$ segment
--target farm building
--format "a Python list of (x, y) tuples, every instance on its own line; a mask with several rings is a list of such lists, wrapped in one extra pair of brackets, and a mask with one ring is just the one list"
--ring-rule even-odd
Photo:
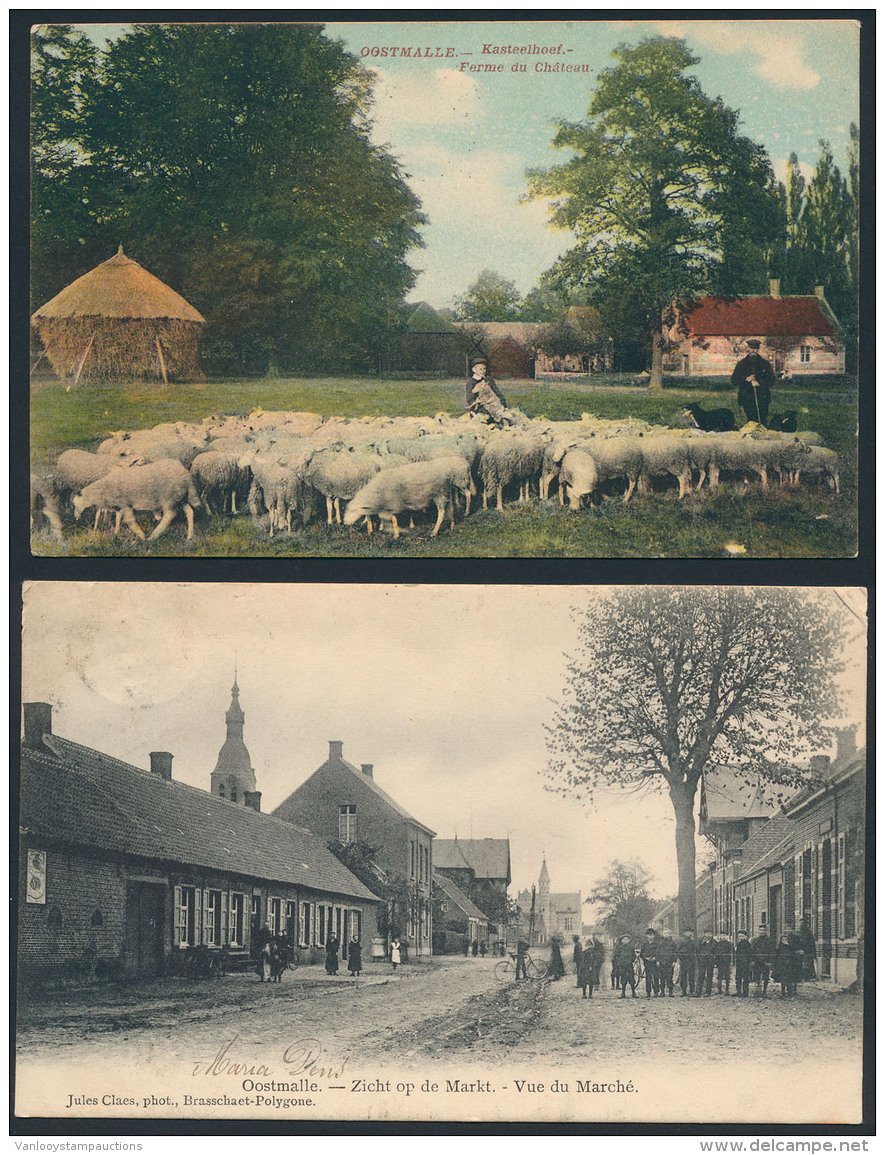
[(433, 885), (434, 895), (438, 901), (443, 925), (435, 930), (435, 944), (442, 944), (444, 950), (449, 949), (453, 931), (457, 931), (458, 938), (464, 937), (468, 943), (484, 943), (488, 946), (490, 924), (488, 918), (454, 882), (443, 874), (434, 869), (433, 876)]
[(535, 375), (535, 362), (538, 338), (548, 326), (540, 323), (520, 322), (462, 322), (462, 331), (469, 336), (471, 342), (470, 353), (471, 360), (481, 355), (487, 359), (489, 373), (496, 379), (532, 379)]
[(424, 301), (408, 307), (404, 328), (388, 352), (388, 368), (407, 372), (426, 373), (448, 376), (460, 376), (466, 373), (468, 340), (462, 331)]
[(181, 296), (123, 253), (122, 244), (116, 255), (72, 283), (34, 313), (31, 321), (43, 345), (43, 353), (59, 376), (75, 384), (82, 378), (95, 381), (194, 379), (199, 376), (197, 348), (204, 317)]
[(256, 952), (255, 935), (264, 924), (307, 950), (307, 960), (321, 952), (330, 928), (340, 936), (343, 954), (349, 936), (358, 933), (366, 944), (375, 936), (377, 899), (329, 850), (323, 839), (258, 811), (256, 795), (244, 807), (172, 779), (172, 754), (151, 752), (149, 772), (53, 734), (51, 705), (37, 702), (25, 704), (22, 752), (20, 824), (19, 966), (23, 980), (148, 978), (178, 970), (190, 947), (228, 953), (246, 963)]
[(747, 352), (746, 341), (754, 337), (762, 343), (758, 353), (771, 362), (776, 373), (804, 376), (845, 373), (845, 349), (837, 319), (825, 300), (823, 287), (817, 287), (814, 295), (781, 297), (778, 281), (772, 281), (769, 295), (727, 299), (704, 297), (686, 311), (677, 311), (677, 321), (664, 333), (671, 347), (664, 357), (664, 373), (684, 376), (730, 376), (737, 361)]

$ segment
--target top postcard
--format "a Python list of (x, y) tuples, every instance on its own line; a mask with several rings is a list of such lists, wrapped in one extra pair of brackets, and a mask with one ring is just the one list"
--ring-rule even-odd
[(32, 33), (31, 410), (31, 552), (41, 556), (844, 558), (857, 555), (859, 302), (860, 26), (854, 19), (36, 25)]

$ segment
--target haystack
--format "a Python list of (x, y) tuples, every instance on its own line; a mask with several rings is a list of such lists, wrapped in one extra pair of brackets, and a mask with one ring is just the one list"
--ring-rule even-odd
[(83, 373), (89, 380), (108, 381), (143, 379), (193, 379), (200, 376), (197, 360), (197, 344), (204, 318), (185, 299), (123, 253), (122, 244), (116, 255), (72, 283), (34, 313), (32, 321), (44, 346), (44, 354), (58, 375), (75, 385)]

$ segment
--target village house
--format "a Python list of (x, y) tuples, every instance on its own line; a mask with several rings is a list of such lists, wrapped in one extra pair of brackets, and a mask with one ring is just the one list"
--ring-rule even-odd
[(771, 280), (769, 295), (726, 298), (704, 297), (684, 311), (677, 309), (674, 322), (664, 332), (670, 349), (664, 355), (664, 374), (684, 376), (730, 376), (736, 363), (748, 352), (746, 342), (753, 337), (762, 343), (758, 353), (771, 362), (775, 373), (796, 376), (845, 374), (845, 349), (839, 324), (824, 295), (823, 286), (817, 286), (813, 295), (780, 296), (780, 281)]
[(438, 909), (441, 915), (440, 925), (434, 927), (435, 952), (448, 953), (465, 945), (471, 948), (473, 943), (484, 944), (487, 949), (490, 939), (490, 923), (488, 918), (454, 882), (444, 874), (434, 868), (433, 875), (433, 887)]
[(194, 947), (238, 957), (245, 963), (256, 954), (255, 934), (264, 924), (294, 945), (308, 948), (308, 962), (328, 925), (341, 931), (342, 949), (353, 933), (367, 943), (375, 935), (377, 898), (330, 852), (323, 839), (260, 812), (257, 791), (242, 805), (172, 779), (172, 753), (152, 751), (148, 771), (54, 734), (49, 703), (25, 703), (21, 767), (19, 961), (22, 979), (148, 978), (180, 971), (183, 960)]
[(404, 884), (408, 893), (407, 909), (404, 913), (405, 925), (398, 928), (405, 937), (411, 956), (421, 956), (432, 954), (432, 922), (431, 899), (434, 831), (413, 817), (376, 783), (373, 764), (362, 764), (360, 769), (343, 759), (343, 742), (329, 741), (329, 757), (273, 811), (275, 817), (307, 829), (322, 840), (364, 844), (372, 849), (374, 863), (391, 882)]
[(497, 941), (505, 941), (508, 912), (508, 889), (511, 879), (510, 843), (508, 838), (459, 839), (456, 835), (454, 839), (435, 838), (434, 843), (434, 870), (452, 880), (484, 914), (493, 925), (490, 932)]
[[(705, 775), (701, 795), (699, 832), (709, 837), (716, 849), (716, 859), (697, 878), (697, 928), (735, 939), (739, 930), (746, 930), (752, 939), (765, 930), (775, 942), (784, 932), (797, 931), (803, 921), (816, 939), (818, 978), (845, 987), (856, 981), (863, 938), (865, 799), (866, 752), (855, 748), (853, 728), (839, 732), (836, 757), (817, 755), (812, 758), (806, 784), (783, 795), (779, 806), (766, 799), (762, 789), (717, 772)], [(675, 901), (656, 915), (656, 922), (679, 932)]]

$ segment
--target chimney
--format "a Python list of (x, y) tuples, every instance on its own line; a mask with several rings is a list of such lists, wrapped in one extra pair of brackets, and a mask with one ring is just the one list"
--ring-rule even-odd
[(373, 764), (361, 764), (361, 769), (363, 773), (370, 778), (373, 778)]
[(24, 703), (24, 735), (23, 744), (26, 748), (39, 749), (43, 746), (43, 736), (52, 733), (52, 708), (51, 704), (43, 702)]
[(849, 759), (857, 752), (856, 739), (856, 729), (854, 725), (836, 730), (836, 739), (837, 747), (836, 760), (839, 764)]
[(810, 767), (812, 771), (817, 774), (823, 774), (826, 770), (830, 763), (830, 756), (825, 754), (818, 754), (812, 756), (810, 760)]
[(156, 775), (168, 781), (172, 781), (172, 766), (173, 754), (166, 751), (155, 751), (150, 753), (151, 769), (151, 773)]
[(780, 279), (771, 279), (769, 282), (769, 287), (770, 297), (773, 299), (780, 299)]
[(260, 812), (261, 800), (262, 795), (260, 791), (244, 791), (244, 805), (249, 808), (251, 808), (257, 812)]
[(824, 285), (816, 285), (814, 291), (815, 297), (822, 301), (824, 300)]
[(332, 760), (334, 759), (343, 760), (343, 742), (329, 740), (329, 759)]

